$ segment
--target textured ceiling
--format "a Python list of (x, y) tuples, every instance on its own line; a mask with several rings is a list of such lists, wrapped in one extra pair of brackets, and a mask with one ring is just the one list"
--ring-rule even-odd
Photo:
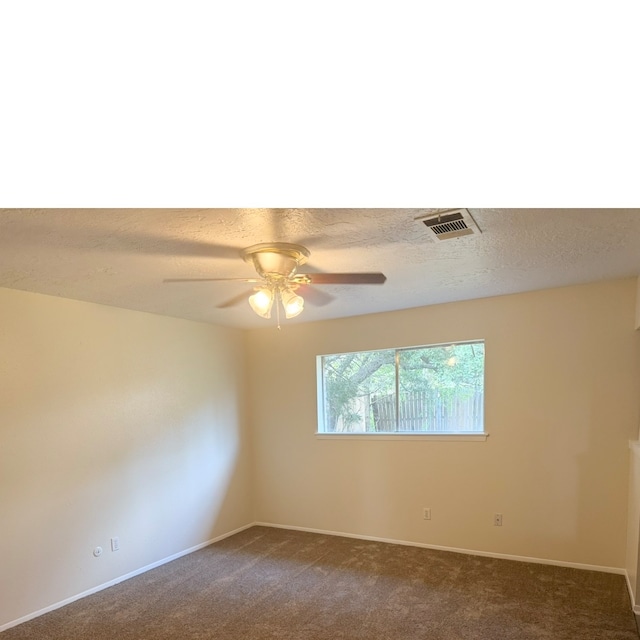
[(240, 250), (250, 245), (272, 241), (302, 243), (312, 253), (302, 272), (348, 272), (381, 271), (388, 277), (384, 285), (330, 285), (316, 286), (335, 298), (322, 306), (307, 303), (301, 315), (285, 323), (312, 321), (539, 289), (640, 274), (640, 209), (469, 209), (482, 233), (446, 241), (433, 240), (424, 225), (415, 218), (438, 210), (432, 209), (25, 209), (0, 211), (0, 286), (217, 324), (248, 328), (275, 326), (275, 321), (258, 318), (245, 302), (227, 309), (216, 306), (251, 290), (252, 285), (237, 282), (163, 283), (163, 278), (213, 278), (254, 277), (253, 267), (240, 258)]

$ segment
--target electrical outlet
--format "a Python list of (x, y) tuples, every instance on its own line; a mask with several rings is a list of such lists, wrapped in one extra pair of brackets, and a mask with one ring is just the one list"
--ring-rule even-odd
[(494, 516), (494, 526), (502, 526), (502, 514), (498, 513), (495, 513)]
[(119, 551), (120, 547), (119, 537), (112, 537), (111, 540), (111, 548), (112, 552)]
[(429, 508), (423, 508), (423, 518), (426, 520), (430, 520), (431, 518), (431, 509)]

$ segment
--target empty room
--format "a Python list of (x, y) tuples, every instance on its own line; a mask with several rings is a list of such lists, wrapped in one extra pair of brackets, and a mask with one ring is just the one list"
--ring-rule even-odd
[(84, 638), (249, 638), (610, 639), (637, 639), (640, 526), (640, 299), (640, 209), (63, 209), (0, 209), (0, 638), (68, 640)]

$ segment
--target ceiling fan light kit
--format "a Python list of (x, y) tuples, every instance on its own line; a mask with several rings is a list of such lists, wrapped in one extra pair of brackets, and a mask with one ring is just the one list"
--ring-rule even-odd
[[(164, 282), (197, 281), (229, 281), (256, 282), (260, 284), (248, 299), (249, 305), (258, 316), (269, 319), (275, 302), (279, 317), (279, 301), (287, 319), (295, 317), (301, 313), (304, 308), (304, 298), (296, 292), (302, 286), (311, 297), (311, 301), (318, 304), (319, 292), (313, 297), (314, 289), (307, 285), (318, 284), (382, 284), (387, 280), (383, 273), (316, 273), (298, 274), (297, 269), (308, 261), (311, 252), (302, 245), (287, 243), (260, 243), (242, 250), (241, 255), (244, 261), (252, 264), (260, 278), (233, 278), (169, 279)], [(224, 308), (233, 305), (238, 301), (234, 299), (220, 306)], [(325, 299), (331, 300), (331, 296), (324, 294)]]
[(299, 279), (293, 279), (299, 266), (307, 261), (310, 252), (305, 248), (299, 245), (284, 243), (264, 243), (250, 246), (242, 251), (242, 258), (253, 265), (257, 272), (265, 281), (264, 285), (257, 288), (255, 293), (249, 297), (249, 304), (256, 314), (266, 319), (270, 318), (273, 304), (279, 300), (284, 310), (286, 319), (293, 318), (301, 313), (304, 307), (304, 299), (293, 290), (298, 287)]
[(266, 319), (271, 318), (271, 312), (274, 302), (279, 298), (285, 313), (287, 319), (293, 318), (301, 313), (304, 307), (304, 299), (298, 295), (290, 288), (281, 283), (277, 283), (272, 286), (268, 285), (258, 288), (254, 294), (249, 297), (249, 304), (256, 314)]

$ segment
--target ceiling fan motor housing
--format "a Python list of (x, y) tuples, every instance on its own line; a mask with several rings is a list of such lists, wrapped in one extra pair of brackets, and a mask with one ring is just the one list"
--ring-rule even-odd
[(304, 246), (286, 243), (267, 243), (250, 246), (241, 253), (244, 261), (251, 262), (258, 273), (262, 277), (275, 279), (282, 278), (287, 279), (294, 276), (298, 267), (302, 264), (306, 263), (310, 253)]

